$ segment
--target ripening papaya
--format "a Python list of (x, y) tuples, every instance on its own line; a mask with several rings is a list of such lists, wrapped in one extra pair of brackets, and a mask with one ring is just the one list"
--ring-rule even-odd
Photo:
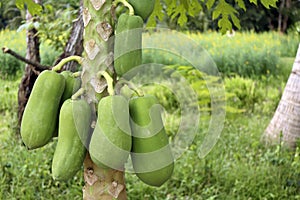
[(129, 121), (129, 115), (128, 100), (122, 96), (118, 95), (110, 96), (103, 97), (100, 101), (98, 105), (98, 115), (96, 125), (91, 137), (89, 148), (89, 152), (92, 160), (97, 166), (104, 168), (111, 168), (121, 170), (124, 168), (124, 164), (127, 160), (129, 156), (131, 147), (131, 133)]
[(68, 99), (63, 104), (60, 111), (59, 119), (58, 140), (54, 155), (52, 162), (52, 175), (55, 180), (67, 180), (73, 177), (81, 167), (85, 158), (86, 153), (87, 139), (90, 131), (91, 119), (91, 109), (89, 105), (86, 101), (82, 99), (78, 100), (74, 100)]
[(155, 4), (155, 0), (128, 0), (128, 3), (130, 3), (134, 9), (135, 15), (138, 15), (142, 17), (145, 22), (152, 13), (154, 9)]
[(136, 67), (142, 64), (142, 35), (143, 21), (140, 16), (130, 15), (123, 12), (118, 19), (115, 32), (114, 55), (114, 67), (116, 72), (118, 76), (123, 76), (127, 72)]
[(173, 157), (161, 116), (161, 109), (155, 97), (148, 95), (146, 96), (132, 98), (129, 102), (129, 107), (131, 120), (132, 140), (132, 149), (131, 156), (134, 170), (139, 179), (149, 185), (159, 187), (169, 179), (172, 175), (174, 166)]
[(64, 90), (65, 85), (65, 81), (64, 76), (54, 71), (44, 70), (38, 77), (34, 85), (26, 106), (23, 115), (21, 123), (21, 128), (20, 130), (22, 139), (24, 143), (28, 149), (34, 149), (45, 145), (52, 137), (56, 130), (57, 120), (61, 98)]

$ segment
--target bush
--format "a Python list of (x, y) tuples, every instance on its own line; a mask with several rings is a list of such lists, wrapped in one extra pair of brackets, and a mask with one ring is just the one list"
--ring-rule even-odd
[(18, 80), (20, 79), (14, 80), (1, 80), (0, 78), (0, 88), (1, 92), (0, 101), (0, 113), (5, 111), (7, 110), (12, 111), (16, 111), (17, 107), (17, 89), (20, 81)]
[[(6, 47), (10, 48), (18, 53), (23, 56), (25, 56), (26, 50), (26, 43), (25, 32), (18, 32), (6, 30), (4, 30), (0, 32), (0, 47)], [(22, 70), (23, 64), (22, 66), (22, 62), (7, 54), (0, 53), (0, 78), (3, 78), (8, 76), (12, 76), (16, 75), (18, 71)]]
[[(198, 45), (199, 49), (203, 48), (208, 51), (209, 54), (216, 64), (220, 72), (225, 76), (229, 76), (233, 74), (237, 74), (243, 77), (252, 77), (266, 75), (279, 75), (281, 72), (278, 66), (279, 58), (282, 56), (290, 56), (294, 58), (298, 43), (295, 38), (274, 33), (268, 33), (258, 34), (250, 32), (246, 33), (236, 33), (234, 37), (227, 37), (215, 32), (209, 32), (207, 33), (188, 33), (185, 35), (195, 41), (193, 42)], [(172, 43), (173, 47), (178, 52), (184, 52), (191, 55), (195, 54), (195, 49), (188, 46), (184, 43), (175, 39), (173, 35), (166, 32), (157, 32), (144, 34), (143, 41), (144, 45), (152, 45), (159, 44), (163, 41)], [(190, 65), (187, 61), (181, 58), (180, 55), (177, 56), (169, 52), (159, 50), (147, 49), (143, 51), (143, 63), (159, 63), (167, 65), (172, 65), (176, 64), (183, 65)]]

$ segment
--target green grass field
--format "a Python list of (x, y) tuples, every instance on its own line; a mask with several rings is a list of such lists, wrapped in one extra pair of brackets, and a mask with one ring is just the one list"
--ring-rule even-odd
[[(243, 200), (257, 200), (284, 199), (289, 200), (300, 199), (300, 172), (299, 147), (294, 151), (287, 150), (281, 144), (271, 147), (265, 146), (261, 141), (261, 137), (273, 115), (295, 58), (289, 57), (279, 58), (278, 66), (283, 73), (267, 76), (244, 78), (239, 76), (224, 77), (226, 91), (238, 99), (234, 104), (230, 98), (227, 103), (235, 108), (244, 111), (228, 113), (226, 117), (224, 128), (217, 143), (209, 154), (204, 158), (200, 159), (197, 154), (197, 149), (202, 143), (201, 135), (197, 135), (193, 142), (176, 162), (174, 174), (170, 180), (160, 188), (154, 188), (146, 185), (131, 173), (126, 173), (128, 200), (159, 200), (163, 199), (190, 200), (211, 200), (215, 199), (226, 200), (238, 199)], [(0, 199), (6, 200), (51, 199), (82, 199), (82, 188), (84, 184), (82, 171), (78, 172), (74, 178), (66, 182), (54, 181), (51, 176), (51, 163), (56, 143), (56, 139), (40, 149), (28, 151), (25, 147), (17, 134), (17, 92), (20, 76), (4, 80), (0, 79), (0, 88), (1, 92), (0, 101)], [(248, 93), (254, 85), (254, 93)]]

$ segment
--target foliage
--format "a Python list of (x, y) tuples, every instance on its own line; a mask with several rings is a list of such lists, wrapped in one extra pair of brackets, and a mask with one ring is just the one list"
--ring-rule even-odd
[[(165, 13), (172, 20), (174, 20), (181, 26), (185, 25), (188, 19), (187, 15), (188, 16), (194, 16), (200, 12), (205, 6), (209, 9), (213, 8), (212, 15), (212, 19), (218, 21), (218, 27), (220, 28), (220, 32), (224, 34), (229, 30), (229, 32), (233, 28), (232, 23), (236, 28), (240, 28), (240, 21), (238, 17), (239, 12), (237, 11), (240, 9), (246, 10), (245, 1), (243, 0), (236, 0), (230, 4), (224, 0), (217, 1), (215, 0), (209, 0), (205, 2), (201, 1), (187, 0), (179, 0), (181, 1), (173, 0), (156, 0), (156, 5), (152, 14), (149, 19), (148, 26), (155, 27), (156, 25), (156, 18), (162, 22)], [(277, 0), (261, 0), (262, 5), (267, 8), (274, 7), (276, 7)], [(256, 0), (249, 0), (250, 3), (258, 4)]]
[(13, 80), (15, 79), (7, 80), (1, 80), (0, 78), (1, 87), (0, 87), (2, 95), (0, 97), (0, 113), (5, 112), (10, 110), (11, 112), (16, 110), (17, 108), (16, 101), (17, 103), (17, 90), (19, 83), (19, 79)]
[[(300, 198), (299, 173), (300, 175), (299, 156), (300, 151), (299, 147), (294, 151), (287, 150), (280, 145), (270, 147), (262, 145), (260, 141), (261, 135), (271, 118), (273, 111), (261, 114), (257, 113), (235, 114), (231, 117), (226, 119), (225, 126), (219, 141), (207, 157), (200, 159), (197, 155), (197, 149), (201, 144), (203, 134), (198, 134), (193, 143), (188, 147), (183, 155), (176, 161), (174, 175), (166, 184), (159, 188), (150, 187), (141, 182), (137, 177), (130, 173), (126, 173), (126, 185), (129, 199), (221, 199), (287, 199), (292, 200)], [(84, 184), (82, 171), (78, 173), (72, 180), (65, 182), (53, 181), (51, 177), (51, 158), (54, 152), (56, 140), (41, 149), (29, 152), (15, 135), (17, 121), (16, 112), (17, 84), (20, 80), (6, 81), (0, 80), (0, 87), (3, 92), (8, 88), (13, 88), (1, 96), (0, 107), (5, 109), (0, 111), (0, 147), (1, 151), (0, 162), (0, 199), (82, 199), (82, 188)], [(282, 77), (271, 81), (268, 87), (276, 89), (281, 85), (286, 77)], [(205, 127), (199, 127), (199, 133), (205, 133)], [(259, 83), (263, 90), (267, 85)], [(225, 79), (225, 85), (228, 89), (228, 83)], [(9, 102), (3, 106), (2, 102)], [(171, 114), (165, 117), (172, 117)]]
[(275, 82), (278, 82), (278, 77), (271, 76), (269, 77), (262, 77), (263, 80), (255, 80), (248, 78), (243, 78), (237, 75), (232, 77), (225, 77), (225, 84), (227, 93), (227, 102), (226, 100), (227, 105), (238, 109), (246, 111), (250, 113), (257, 113), (266, 114), (274, 112), (277, 106), (282, 95), (282, 92), (284, 88), (285, 79), (281, 82), (282, 84), (278, 86), (278, 88), (270, 86)]
[[(241, 24), (243, 30), (253, 30), (257, 32), (267, 31), (272, 30), (278, 30), (279, 26), (278, 22), (280, 13), (282, 14), (284, 22), (286, 19), (287, 27), (285, 28), (293, 27), (299, 20), (299, 14), (300, 2), (298, 1), (286, 1), (280, 0), (277, 2), (277, 6), (278, 5), (276, 9), (267, 9), (263, 6), (261, 5), (256, 5), (258, 6), (248, 3), (246, 3), (247, 10), (240, 17)], [(285, 6), (282, 8), (280, 8), (282, 2), (285, 2), (290, 5), (289, 7)], [(281, 27), (281, 31), (286, 32), (286, 30), (282, 30), (283, 27)]]
[(26, 12), (18, 10), (15, 5), (15, 1), (7, 0), (1, 0), (0, 5), (0, 30), (6, 28), (12, 29), (16, 29), (21, 23), (24, 18)]
[[(218, 26), (223, 34), (227, 31), (232, 29), (232, 23), (238, 28), (240, 28), (240, 21), (238, 17), (238, 9), (246, 10), (245, 1), (243, 0), (235, 0), (235, 3), (230, 4), (224, 0), (217, 1), (215, 0), (210, 0), (205, 2), (197, 0), (198, 1), (190, 0), (179, 0), (181, 1), (173, 0), (156, 0), (156, 4), (153, 12), (150, 17), (148, 25), (154, 27), (156, 26), (156, 18), (161, 21), (164, 16), (163, 12), (173, 20), (177, 21), (180, 26), (183, 26), (187, 21), (189, 16), (194, 16), (200, 12), (205, 5), (209, 10), (215, 5), (212, 13), (212, 17), (214, 20), (218, 20)], [(24, 8), (24, 4), (26, 4), (29, 10), (34, 14), (41, 14), (41, 8), (31, 0), (17, 0), (16, 4), (20, 9)], [(277, 0), (261, 0), (262, 5), (267, 8), (276, 7)], [(257, 5), (257, 0), (246, 0), (248, 1)]]
[(46, 42), (50, 45), (56, 50), (63, 51), (69, 37), (72, 26), (72, 22), (76, 19), (78, 10), (77, 11), (77, 6), (73, 4), (75, 2), (67, 2), (64, 4), (61, 2), (53, 2), (49, 0), (43, 3), (43, 11), (39, 13), (38, 19), (34, 18), (30, 21), (23, 24), (18, 28), (18, 31), (23, 30), (27, 30), (33, 28), (38, 30), (39, 37), (41, 42)]
[[(229, 37), (223, 36), (215, 32), (203, 33), (188, 33), (185, 35), (194, 40), (196, 44), (208, 51), (210, 55), (215, 62), (220, 72), (225, 76), (229, 76), (233, 74), (237, 74), (244, 77), (252, 77), (264, 75), (267, 76), (272, 75), (277, 75), (281, 73), (281, 68), (279, 68), (279, 56), (290, 57), (294, 57), (298, 46), (299, 40), (298, 38), (291, 36), (280, 35), (276, 33), (268, 33), (256, 34), (252, 32), (240, 33), (236, 32), (233, 37)], [(186, 61), (175, 55), (164, 51), (146, 49), (143, 52), (143, 63), (161, 63), (167, 65), (172, 65), (176, 64), (183, 65), (190, 65)], [(162, 40), (171, 42), (174, 41), (171, 34), (167, 34), (162, 32), (153, 33), (145, 34), (143, 40), (144, 44), (153, 43), (158, 43)], [(187, 51), (187, 54), (195, 55), (194, 49), (188, 47), (180, 41), (173, 44), (174, 48), (183, 51)]]
[(269, 121), (269, 117), (257, 115), (253, 116), (242, 115), (238, 115), (235, 119), (227, 120), (225, 128), (218, 143), (210, 154), (205, 159), (199, 159), (195, 151), (201, 143), (198, 136), (194, 143), (180, 158), (175, 164), (175, 174), (169, 182), (159, 189), (149, 187), (143, 184), (133, 176), (127, 174), (126, 178), (128, 185), (128, 194), (130, 199), (216, 199), (299, 199), (299, 186), (297, 182), (299, 176), (298, 159), (299, 149), (295, 152), (291, 152), (283, 148), (279, 145), (274, 147), (265, 147), (259, 142), (261, 134)]
[[(0, 46), (3, 47), (14, 48), (13, 50), (20, 54), (20, 55), (25, 56), (26, 48), (26, 43), (25, 32), (21, 32), (17, 33), (14, 31), (4, 30), (0, 32)], [(1, 53), (0, 54), (0, 77), (2, 78), (6, 76), (14, 76), (18, 71), (22, 71), (24, 66), (21, 61), (18, 60), (9, 55)]]
[(38, 23), (37, 28), (41, 41), (43, 42), (47, 41), (55, 50), (63, 51), (64, 47), (68, 40), (72, 26), (72, 22), (74, 21), (77, 16), (77, 10), (69, 4), (59, 5), (52, 5), (52, 3), (43, 3), (44, 10), (40, 17), (40, 21)]
[(36, 3), (32, 0), (16, 0), (16, 2), (15, 2), (18, 9), (22, 10), (25, 9), (25, 5), (26, 7), (32, 16), (39, 15), (42, 11), (42, 6), (40, 4)]

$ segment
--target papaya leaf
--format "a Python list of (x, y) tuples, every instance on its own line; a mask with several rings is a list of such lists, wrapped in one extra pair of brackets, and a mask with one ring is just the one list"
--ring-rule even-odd
[(41, 5), (36, 3), (32, 0), (16, 0), (15, 4), (18, 9), (23, 10), (25, 8), (25, 4), (29, 12), (32, 16), (36, 15), (40, 15), (42, 11), (42, 7)]
[(189, 5), (188, 1), (190, 0), (180, 0), (180, 4), (182, 4), (185, 8), (185, 10), (189, 10)]
[(166, 0), (166, 6), (167, 4), (166, 11), (168, 16), (172, 16), (175, 11), (177, 7), (177, 1), (171, 0)]
[(232, 30), (232, 24), (229, 19), (228, 16), (229, 15), (222, 15), (222, 17), (218, 22), (218, 27), (220, 28), (220, 32), (223, 34), (225, 34), (228, 30)]
[(238, 5), (238, 6), (244, 10), (245, 11), (246, 11), (246, 7), (244, 1), (245, 0), (235, 0), (235, 1)]
[(232, 24), (229, 18), (230, 17), (237, 28), (240, 28), (240, 22), (236, 15), (238, 14), (238, 11), (229, 4), (224, 0), (220, 0), (218, 3), (218, 4), (213, 12), (213, 20), (214, 20), (220, 17), (221, 15), (221, 17), (218, 21), (218, 27), (219, 27), (222, 34), (225, 34), (229, 29), (229, 31), (232, 30)]
[(257, 0), (249, 0), (250, 3), (255, 3), (253, 4), (257, 5)]
[(231, 19), (232, 19), (234, 25), (239, 29), (241, 29), (240, 20), (235, 16), (237, 15), (231, 15)]
[(207, 0), (206, 5), (207, 9), (211, 9), (215, 2), (215, 0)]
[(175, 19), (178, 15), (179, 16), (178, 21), (178, 23), (181, 27), (182, 26), (187, 22), (186, 10), (183, 4), (180, 4), (173, 14), (172, 13), (171, 19)]
[(19, 10), (23, 10), (24, 8), (24, 0), (16, 0), (15, 4), (16, 6)]
[(276, 4), (277, 0), (261, 0), (261, 2), (265, 8), (266, 7), (268, 9), (270, 9), (270, 6), (276, 8), (277, 7)]
[(156, 0), (154, 9), (152, 13), (149, 17), (147, 23), (147, 27), (155, 27), (156, 25), (156, 19), (159, 19), (157, 20), (162, 21), (164, 17), (163, 8), (161, 3), (160, 0)]
[(188, 10), (188, 14), (193, 17), (200, 13), (200, 12), (202, 9), (202, 7), (200, 3), (196, 1), (192, 0), (191, 2), (190, 0), (190, 5)]

